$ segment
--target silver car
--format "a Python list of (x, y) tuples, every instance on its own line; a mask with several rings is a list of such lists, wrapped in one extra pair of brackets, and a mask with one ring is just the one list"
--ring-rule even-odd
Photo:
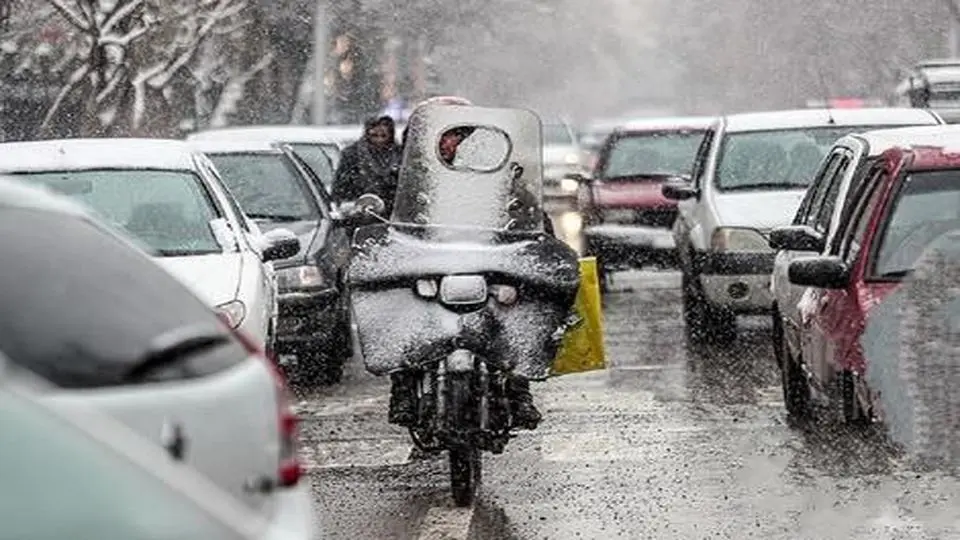
[(170, 458), (196, 469), (277, 528), (301, 532), (300, 537), (308, 537), (312, 526), (311, 497), (297, 456), (297, 423), (283, 380), (253, 340), (229, 324), (131, 242), (99, 222), (77, 204), (50, 191), (9, 180), (0, 180), (0, 253), (0, 304), (7, 307), (0, 319), (0, 348), (12, 363), (52, 383), (57, 389), (45, 398), (52, 403), (69, 407), (96, 407), (169, 452)]
[(33, 379), (4, 368), (5, 359), (0, 354), (0, 443), (4, 451), (0, 464), (0, 523), (0, 540), (47, 540), (57, 538), (101, 540), (136, 540), (189, 539), (230, 540), (295, 538), (273, 528), (256, 514), (247, 513), (242, 505), (195, 472), (168, 459), (161, 451), (115, 421), (89, 408), (59, 407), (42, 398), (47, 389)]

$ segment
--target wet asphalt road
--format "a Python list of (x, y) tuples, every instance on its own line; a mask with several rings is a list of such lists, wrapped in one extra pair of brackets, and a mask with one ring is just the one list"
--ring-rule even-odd
[[(683, 337), (678, 273), (649, 271), (617, 275), (605, 306), (609, 370), (568, 376), (535, 385), (534, 392), (546, 419), (535, 432), (522, 432), (501, 456), (485, 456), (482, 500), (473, 509), (457, 510), (450, 506), (445, 459), (414, 459), (406, 432), (386, 424), (387, 382), (365, 374), (356, 362), (349, 366), (342, 385), (304, 393), (302, 404), (304, 457), (310, 467), (321, 528), (328, 539), (506, 538), (527, 539), (689, 538), (838, 539), (960, 539), (960, 483), (940, 473), (914, 473), (876, 432), (853, 432), (843, 427), (825, 410), (816, 425), (802, 429), (787, 424), (765, 318), (741, 319), (739, 340), (730, 347), (689, 348)], [(556, 224), (575, 236), (576, 219), (570, 215)]]

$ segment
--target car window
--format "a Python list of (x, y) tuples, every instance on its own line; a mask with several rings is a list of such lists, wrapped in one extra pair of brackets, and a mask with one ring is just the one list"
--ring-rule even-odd
[(324, 189), (326, 193), (331, 193), (335, 173), (330, 155), (331, 150), (324, 145), (320, 144), (304, 143), (290, 143), (289, 145), (293, 150), (306, 164), (316, 176), (320, 182), (317, 187)]
[(901, 277), (912, 268), (928, 245), (939, 236), (954, 229), (960, 228), (960, 170), (914, 172), (906, 176), (893, 201), (879, 233), (876, 254), (874, 258), (872, 275), (880, 278)]
[(306, 177), (313, 186), (315, 190), (315, 195), (311, 195), (318, 198), (321, 204), (319, 206), (321, 216), (325, 219), (329, 218), (329, 212), (334, 206), (330, 195), (326, 188), (313, 170), (298, 153), (297, 155), (290, 147), (290, 159), (294, 161), (294, 166), (299, 168), (302, 172), (301, 174)]
[(207, 155), (214, 164), (227, 187), (233, 193), (244, 212), (252, 219), (268, 219), (286, 221), (313, 221), (319, 218), (319, 211), (305, 180), (295, 166), (282, 152), (278, 151), (257, 153), (212, 153)]
[(653, 132), (646, 134), (626, 134), (615, 138), (604, 162), (602, 177), (607, 178), (625, 177), (644, 174), (688, 174), (704, 135), (702, 131)]
[(720, 149), (714, 181), (720, 190), (742, 190), (772, 188), (801, 188), (809, 185), (824, 156), (837, 140), (853, 132), (879, 128), (881, 126), (851, 126), (845, 127), (791, 129), (732, 133), (727, 134)]
[(714, 138), (717, 135), (713, 129), (707, 131), (698, 149), (691, 171), (692, 180), (695, 186), (699, 188), (703, 185), (703, 178), (707, 171), (707, 165)]
[(860, 253), (869, 223), (874, 215), (882, 195), (883, 187), (886, 183), (888, 174), (883, 168), (878, 168), (871, 175), (857, 195), (857, 199), (851, 201), (852, 210), (851, 217), (847, 222), (842, 233), (838, 235), (839, 241), (839, 248), (831, 248), (831, 253), (838, 255), (849, 263), (855, 261)]
[[(3, 255), (3, 270), (0, 274), (0, 305), (18, 307), (6, 310), (0, 318), (0, 348), (16, 363), (62, 387), (89, 388), (128, 384), (130, 371), (137, 366), (159, 336), (196, 325), (222, 326), (214, 312), (166, 271), (134, 248), (88, 221), (59, 214), (0, 206), (0, 230), (8, 231), (0, 237), (0, 251)], [(151, 373), (146, 382), (200, 377), (232, 367), (246, 357), (242, 346), (231, 340), (222, 345)]]
[(200, 166), (205, 174), (209, 175), (224, 188), (222, 190), (225, 199), (230, 207), (232, 212), (236, 217), (242, 230), (248, 233), (252, 232), (248, 219), (241, 209), (235, 198), (226, 186), (216, 170), (205, 163), (201, 162)]
[(112, 225), (125, 231), (160, 256), (183, 256), (221, 253), (223, 249), (214, 233), (211, 222), (224, 216), (196, 173), (184, 171), (152, 170), (93, 170), (17, 174), (20, 179), (37, 183), (64, 194), (87, 206)]
[(240, 539), (242, 534), (208, 513), (167, 483), (83, 432), (68, 421), (9, 391), (0, 391), (0, 447), (4, 448), (0, 466), (4, 495), (0, 504), (1, 538), (22, 540), (47, 540), (65, 538), (96, 538), (100, 540), (130, 540), (160, 538), (185, 538)]
[(817, 173), (814, 178), (813, 182), (805, 194), (794, 220), (794, 225), (811, 225), (819, 210), (819, 205), (828, 187), (841, 155), (840, 153), (834, 152), (823, 160)]
[(852, 162), (852, 157), (846, 152), (840, 156), (837, 165), (828, 179), (828, 184), (816, 215), (813, 222), (814, 229), (824, 234), (827, 232), (835, 209), (840, 188)]

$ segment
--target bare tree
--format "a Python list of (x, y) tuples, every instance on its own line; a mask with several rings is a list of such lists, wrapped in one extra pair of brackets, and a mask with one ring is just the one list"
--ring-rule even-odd
[[(35, 65), (34, 71), (45, 70), (48, 76), (60, 80), (61, 88), (48, 106), (40, 128), (42, 133), (53, 134), (68, 131), (82, 135), (174, 134), (184, 119), (200, 111), (200, 101), (207, 102), (206, 114), (219, 111), (220, 116), (228, 115), (242, 91), (242, 86), (271, 60), (269, 51), (253, 58), (246, 51), (245, 32), (252, 19), (247, 0), (27, 0), (30, 6), (18, 13), (18, 26), (5, 37), (15, 42), (18, 53), (26, 57), (18, 65)], [(45, 43), (36, 28), (52, 26), (59, 29), (62, 36), (55, 44)], [(35, 58), (39, 51), (56, 58), (38, 64)]]

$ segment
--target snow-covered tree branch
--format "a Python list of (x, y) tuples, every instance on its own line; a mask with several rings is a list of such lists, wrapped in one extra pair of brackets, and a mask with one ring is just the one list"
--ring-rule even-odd
[[(0, 36), (0, 65), (11, 65), (17, 73), (28, 73), (57, 83), (60, 88), (50, 100), (41, 124), (41, 134), (123, 135), (132, 134), (173, 135), (184, 118), (196, 114), (192, 107), (196, 87), (205, 86), (208, 93), (230, 92), (229, 101), (236, 101), (246, 83), (263, 69), (265, 54), (252, 58), (244, 50), (249, 40), (245, 33), (253, 20), (248, 0), (15, 0), (20, 3), (15, 24)], [(227, 78), (215, 82), (200, 80), (211, 75), (202, 65), (215, 65)], [(214, 105), (223, 115), (231, 110), (230, 105)], [(213, 103), (222, 103), (217, 95)]]

